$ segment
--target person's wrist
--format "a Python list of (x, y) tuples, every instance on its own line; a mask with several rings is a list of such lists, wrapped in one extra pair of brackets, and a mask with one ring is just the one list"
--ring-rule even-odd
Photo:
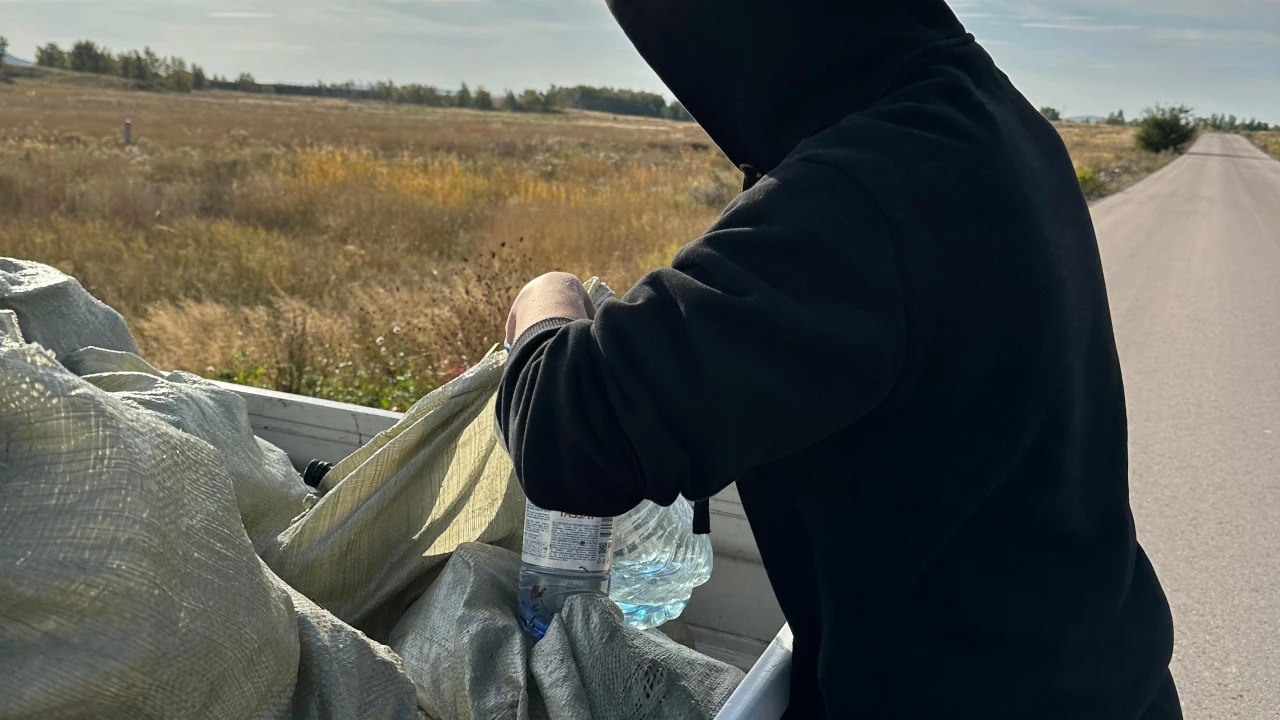
[(548, 273), (530, 282), (521, 292), (513, 304), (508, 321), (506, 342), (515, 347), (521, 336), (531, 328), (548, 320), (563, 318), (566, 322), (581, 319), (591, 319), (590, 301), (580, 281), (573, 275), (566, 273)]
[(587, 319), (587, 313), (576, 311), (572, 308), (546, 308), (544, 312), (540, 312), (533, 316), (521, 318), (515, 325), (507, 340), (513, 346), (517, 345), (522, 337), (531, 330), (551, 321), (559, 321), (559, 324), (566, 324), (575, 320)]
[(556, 318), (547, 318), (526, 328), (514, 341), (505, 341), (504, 345), (509, 353), (514, 354), (529, 341), (544, 332), (556, 330), (581, 318), (554, 317)]

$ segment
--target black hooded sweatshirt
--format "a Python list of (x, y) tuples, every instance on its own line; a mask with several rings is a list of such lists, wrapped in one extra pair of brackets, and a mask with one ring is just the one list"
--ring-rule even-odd
[(612, 0), (613, 13), (641, 53), (734, 163), (746, 167), (749, 187), (708, 231), (590, 320), (541, 322), (517, 340), (499, 393), (498, 420), (527, 495), (538, 506), (580, 514), (617, 515), (645, 500), (706, 499), (735, 481), (771, 582), (796, 639), (790, 717), (1108, 719), (1181, 717), (1168, 667), (1172, 649), (1171, 614), (1152, 567), (1137, 542), (1128, 498), (1125, 402), (1101, 266), (1091, 219), (1062, 141), (939, 0)]

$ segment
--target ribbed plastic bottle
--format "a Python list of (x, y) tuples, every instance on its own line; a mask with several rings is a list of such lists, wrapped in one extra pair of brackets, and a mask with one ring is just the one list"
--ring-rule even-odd
[(527, 500), (522, 555), (523, 562), (518, 585), (518, 606), (521, 623), (527, 635), (536, 641), (544, 636), (554, 615), (562, 610), (568, 597), (576, 594), (589, 593), (605, 594), (609, 593), (614, 518), (584, 516), (543, 510)]
[(623, 612), (628, 625), (642, 629), (655, 627), (679, 616), (684, 610), (694, 589), (708, 581), (713, 568), (713, 553), (709, 535), (693, 535), (693, 509), (685, 499), (679, 497), (674, 504), (665, 508), (648, 501), (615, 519), (612, 579), (609, 595)]

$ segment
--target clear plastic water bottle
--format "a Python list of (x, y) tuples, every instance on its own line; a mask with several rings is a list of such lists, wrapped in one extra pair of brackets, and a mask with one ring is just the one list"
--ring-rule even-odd
[(668, 508), (646, 501), (628, 513), (615, 519), (612, 582), (609, 595), (623, 612), (628, 625), (642, 629), (655, 627), (679, 616), (686, 607), (693, 589), (707, 582), (712, 572), (713, 554), (709, 535), (693, 535), (693, 510), (688, 502), (681, 498)]
[(536, 641), (544, 636), (553, 616), (563, 609), (566, 599), (572, 595), (586, 593), (607, 594), (609, 590), (614, 519), (570, 514), (544, 510), (527, 501), (522, 554), (523, 563), (518, 584), (518, 606), (521, 623), (528, 636)]

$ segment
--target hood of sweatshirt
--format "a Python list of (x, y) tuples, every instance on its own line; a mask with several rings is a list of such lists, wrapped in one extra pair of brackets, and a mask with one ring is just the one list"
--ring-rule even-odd
[(607, 0), (613, 14), (636, 48), (679, 100), (737, 166), (749, 166), (748, 174), (770, 172), (804, 139), (875, 103), (894, 88), (898, 76), (917, 58), (939, 44), (967, 38), (964, 29), (944, 0)]

